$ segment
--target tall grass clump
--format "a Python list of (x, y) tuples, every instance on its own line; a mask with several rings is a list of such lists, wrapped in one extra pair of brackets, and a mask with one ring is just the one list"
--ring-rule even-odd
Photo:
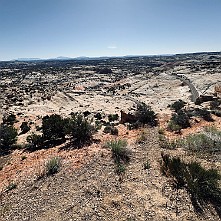
[(111, 140), (106, 143), (106, 146), (111, 149), (112, 153), (112, 159), (113, 157), (115, 164), (116, 162), (116, 170), (117, 174), (121, 174), (125, 172), (126, 168), (125, 166), (130, 160), (130, 152), (127, 148), (127, 144), (126, 140)]
[(46, 164), (46, 175), (48, 176), (53, 175), (58, 172), (59, 172), (61, 165), (61, 159), (58, 157), (54, 157), (50, 159), (49, 159)]
[(110, 148), (112, 152), (112, 157), (116, 163), (123, 163), (121, 162), (125, 163), (129, 162), (130, 156), (129, 157), (130, 153), (129, 150), (125, 147), (127, 147), (127, 141), (125, 140), (112, 140), (107, 142), (106, 146)]
[(162, 154), (161, 169), (162, 173), (168, 177), (172, 177), (175, 188), (178, 189), (185, 188), (190, 195), (191, 200), (194, 207), (197, 212), (203, 213), (205, 208), (209, 209), (211, 204), (214, 208), (220, 217), (221, 215), (221, 190), (219, 186), (219, 182), (221, 179), (221, 177), (217, 170), (213, 169), (208, 169), (208, 170), (204, 168), (197, 162), (186, 163), (182, 161), (179, 157), (172, 157), (167, 154)]

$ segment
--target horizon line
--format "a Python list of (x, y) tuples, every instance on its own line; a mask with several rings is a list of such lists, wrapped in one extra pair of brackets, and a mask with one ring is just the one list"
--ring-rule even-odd
[(7, 60), (0, 60), (0, 62), (5, 62), (22, 61), (28, 60), (33, 61), (35, 61), (40, 60), (38, 61), (51, 60), (64, 60), (84, 59), (109, 58), (116, 58), (133, 57), (140, 57), (145, 56), (143, 57), (154, 56), (171, 56), (178, 55), (193, 54), (210, 53), (221, 53), (221, 51), (196, 51), (192, 52), (188, 52), (176, 53), (171, 53), (153, 54), (142, 54), (120, 55), (115, 55), (107, 56), (109, 55), (97, 56), (79, 56), (75, 57), (64, 56), (60, 56), (48, 58), (39, 58), (31, 57), (23, 58), (19, 58)]

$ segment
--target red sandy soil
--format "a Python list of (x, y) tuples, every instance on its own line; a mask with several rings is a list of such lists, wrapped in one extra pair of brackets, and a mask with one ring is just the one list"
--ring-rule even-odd
[[(106, 149), (102, 148), (106, 141), (114, 139), (126, 139), (129, 145), (136, 141), (139, 130), (129, 130), (123, 125), (118, 125), (119, 135), (117, 136), (101, 133), (95, 134), (94, 138), (101, 141), (98, 143), (94, 143), (89, 146), (79, 149), (70, 149), (66, 150), (61, 148), (65, 146), (64, 144), (52, 148), (39, 150), (33, 152), (29, 152), (22, 150), (17, 150), (13, 151), (7, 161), (6, 165), (4, 165), (2, 170), (0, 170), (0, 181), (1, 179), (0, 188), (0, 192), (4, 191), (7, 186), (11, 183), (15, 183), (18, 184), (24, 182), (31, 182), (41, 176), (44, 172), (45, 165), (48, 160), (53, 157), (60, 157), (62, 161), (62, 167), (64, 167), (66, 171), (72, 170), (81, 166), (87, 162), (89, 158), (90, 158), (97, 153), (105, 153)], [(23, 156), (26, 159), (22, 159)]]

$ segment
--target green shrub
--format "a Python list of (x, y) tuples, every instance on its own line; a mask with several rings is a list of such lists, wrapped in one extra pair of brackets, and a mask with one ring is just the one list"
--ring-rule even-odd
[(181, 128), (185, 128), (190, 127), (189, 118), (188, 116), (184, 111), (180, 110), (178, 112), (172, 115), (171, 121), (176, 125), (180, 126)]
[(169, 177), (172, 177), (176, 188), (185, 188), (189, 192), (191, 199), (193, 205), (196, 210), (202, 212), (205, 206), (209, 208), (211, 203), (219, 215), (221, 215), (221, 190), (219, 187), (219, 181), (221, 180), (221, 176), (219, 175), (218, 171), (214, 169), (210, 169), (206, 170), (197, 162), (187, 163), (182, 162), (179, 157), (171, 157), (167, 155), (162, 154), (161, 171), (162, 169), (163, 174)]
[(97, 112), (94, 116), (97, 120), (101, 120), (102, 118), (102, 117), (101, 113)]
[(11, 125), (12, 126), (16, 121), (16, 115), (14, 114), (10, 114), (10, 115), (3, 117), (3, 124)]
[(56, 141), (58, 139), (64, 139), (66, 134), (65, 131), (65, 123), (66, 123), (64, 119), (59, 115), (55, 114), (49, 116), (48, 115), (43, 117), (42, 122), (42, 128), (43, 136), (44, 140), (52, 141)]
[(58, 157), (54, 157), (49, 160), (48, 161), (46, 164), (46, 175), (48, 176), (53, 175), (58, 172), (59, 172), (61, 165), (61, 159)]
[(164, 135), (165, 132), (163, 128), (159, 128), (158, 133), (162, 135)]
[(143, 125), (138, 121), (137, 121), (133, 123), (129, 123), (127, 126), (127, 129), (130, 130), (137, 129)]
[(215, 101), (211, 101), (210, 104), (210, 109), (218, 109), (221, 103), (221, 101), (219, 100), (213, 100)]
[(117, 114), (109, 114), (108, 117), (109, 122), (115, 121), (119, 119), (119, 115)]
[(179, 131), (183, 128), (182, 127), (174, 122), (174, 120), (170, 120), (167, 127), (168, 129), (168, 130), (176, 132), (181, 132)]
[(69, 121), (66, 126), (67, 133), (70, 135), (71, 139), (72, 142), (78, 145), (82, 145), (91, 142), (93, 133), (95, 132), (95, 129), (85, 117), (78, 113), (76, 114), (72, 114), (72, 118), (69, 119)]
[(14, 183), (10, 183), (6, 188), (7, 191), (10, 191), (16, 188), (18, 186)]
[(211, 112), (211, 113), (218, 117), (221, 117), (221, 111), (219, 110), (214, 110), (212, 111)]
[(171, 106), (170, 105), (171, 109), (175, 110), (175, 112), (177, 112), (182, 109), (185, 105), (187, 103), (183, 102), (185, 101), (179, 100), (177, 101), (175, 101)]
[(161, 170), (164, 175), (168, 176), (172, 176), (174, 179), (174, 183), (176, 187), (177, 188), (181, 188), (183, 187), (185, 183), (184, 176), (185, 164), (182, 162), (181, 161), (179, 157), (178, 158), (172, 157), (172, 158), (167, 154), (163, 155), (165, 154), (161, 153), (162, 158), (161, 165)]
[(28, 136), (26, 140), (27, 140), (28, 143), (27, 148), (27, 149), (32, 150), (36, 150), (42, 147), (43, 143), (43, 139), (41, 135), (39, 135), (32, 133), (32, 134)]
[(123, 174), (124, 172), (125, 174), (126, 169), (125, 165), (121, 163), (118, 163), (116, 166), (116, 173), (119, 175)]
[(0, 127), (0, 148), (3, 150), (8, 150), (12, 145), (16, 143), (17, 139), (17, 130), (12, 126), (5, 125), (1, 124)]
[(194, 134), (190, 135), (183, 139), (183, 146), (188, 149), (194, 152), (208, 153), (212, 153), (217, 151), (220, 150), (221, 150), (221, 141), (217, 141), (212, 139), (205, 134), (197, 133), (199, 134)]
[(156, 126), (157, 124), (157, 116), (150, 106), (149, 106), (142, 102), (143, 103), (141, 103), (137, 105), (137, 109), (135, 113), (135, 116), (138, 121), (142, 124), (144, 125), (147, 124), (152, 126)]
[(25, 134), (26, 133), (30, 130), (30, 125), (29, 127), (27, 122), (22, 122), (21, 127), (20, 125), (21, 133), (21, 134)]
[(118, 135), (118, 129), (115, 127), (111, 126), (107, 126), (105, 127), (103, 132), (106, 133), (110, 133), (112, 135)]
[(216, 128), (217, 127), (212, 126), (208, 126), (204, 128), (204, 131), (212, 136), (217, 136), (217, 138), (221, 139), (221, 131)]
[(143, 164), (145, 170), (151, 169), (150, 168), (150, 164), (148, 160)]
[(211, 114), (207, 109), (197, 109), (196, 111), (198, 116), (202, 117), (204, 120), (209, 121), (213, 121)]
[(125, 163), (129, 162), (130, 158), (130, 153), (128, 149), (126, 148), (127, 144), (126, 140), (111, 140), (106, 143), (106, 146), (110, 148), (112, 152), (112, 157), (117, 164), (121, 163)]

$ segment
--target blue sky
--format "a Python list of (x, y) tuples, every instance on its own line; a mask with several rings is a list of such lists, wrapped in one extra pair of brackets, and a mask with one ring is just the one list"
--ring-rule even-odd
[(192, 52), (207, 51), (221, 51), (221, 0), (0, 0), (0, 60), (8, 60), (18, 58), (50, 58), (60, 56), (67, 56), (71, 57), (84, 56), (110, 56), (164, 54)]

